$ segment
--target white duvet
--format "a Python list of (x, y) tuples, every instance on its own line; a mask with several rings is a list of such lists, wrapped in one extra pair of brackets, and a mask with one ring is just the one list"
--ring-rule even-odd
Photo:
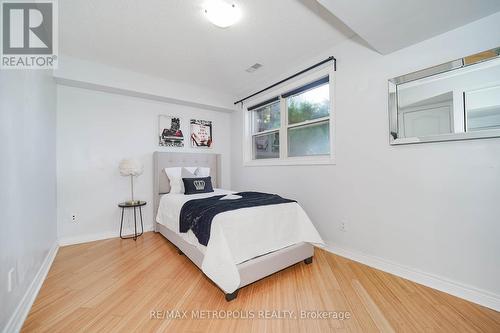
[(193, 195), (175, 194), (165, 194), (161, 198), (157, 214), (156, 221), (178, 234), (191, 244), (197, 246), (204, 254), (201, 270), (228, 294), (234, 292), (240, 286), (240, 277), (237, 268), (238, 264), (261, 255), (281, 249), (302, 242), (307, 242), (320, 245), (323, 241), (305, 212), (298, 203), (293, 203), (245, 208), (221, 213), (214, 217), (211, 227), (210, 239), (206, 247), (198, 243), (196, 236), (190, 231), (186, 233), (179, 233), (179, 217), (182, 206), (189, 200), (234, 193), (235, 192), (217, 189), (213, 192)]

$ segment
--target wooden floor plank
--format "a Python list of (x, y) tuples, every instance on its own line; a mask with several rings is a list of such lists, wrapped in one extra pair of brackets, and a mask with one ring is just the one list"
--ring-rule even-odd
[[(22, 332), (223, 332), (423, 332), (500, 332), (500, 313), (318, 249), (312, 265), (300, 263), (240, 290), (238, 299), (226, 303), (223, 293), (184, 256), (178, 255), (175, 247), (159, 234), (148, 232), (136, 241), (114, 239), (64, 247), (60, 249), (48, 275), (23, 327)], [(301, 318), (301, 311), (324, 311), (348, 313), (351, 318), (343, 320), (335, 319)], [(255, 318), (231, 318), (191, 319), (195, 312), (216, 313), (254, 314)], [(176, 311), (186, 311), (188, 318), (151, 318), (154, 311)], [(262, 311), (277, 311), (293, 313), (293, 317), (282, 319), (259, 318)]]

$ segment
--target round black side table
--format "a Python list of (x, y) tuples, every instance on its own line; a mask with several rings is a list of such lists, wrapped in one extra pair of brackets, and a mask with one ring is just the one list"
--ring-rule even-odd
[[(120, 238), (123, 239), (128, 239), (132, 238), (135, 242), (137, 238), (143, 234), (143, 225), (142, 212), (141, 208), (146, 205), (146, 201), (135, 201), (134, 203), (126, 202), (119, 203), (118, 205), (122, 210), (121, 216), (120, 233)], [(127, 208), (133, 208), (134, 212), (134, 232), (133, 236), (130, 236), (126, 237), (122, 236), (122, 230), (123, 224), (124, 210)], [(137, 224), (136, 209), (138, 209), (139, 210), (141, 226), (141, 231), (139, 235), (137, 232)]]

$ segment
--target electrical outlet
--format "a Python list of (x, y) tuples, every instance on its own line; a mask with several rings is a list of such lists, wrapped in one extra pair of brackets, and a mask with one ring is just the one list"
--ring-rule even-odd
[(340, 223), (340, 227), (339, 225), (340, 231), (345, 232), (347, 232), (347, 222), (344, 218)]
[(11, 268), (8, 273), (7, 282), (7, 291), (10, 292), (11, 292), (14, 286), (15, 268)]
[(77, 221), (77, 215), (76, 214), (72, 214), (71, 217), (71, 222), (76, 223)]

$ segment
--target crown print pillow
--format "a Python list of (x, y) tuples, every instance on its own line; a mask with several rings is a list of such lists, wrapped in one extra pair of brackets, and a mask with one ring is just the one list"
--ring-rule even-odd
[(214, 192), (212, 184), (211, 177), (203, 177), (201, 178), (182, 178), (184, 185), (185, 190), (184, 194), (188, 195), (190, 194), (205, 193)]

